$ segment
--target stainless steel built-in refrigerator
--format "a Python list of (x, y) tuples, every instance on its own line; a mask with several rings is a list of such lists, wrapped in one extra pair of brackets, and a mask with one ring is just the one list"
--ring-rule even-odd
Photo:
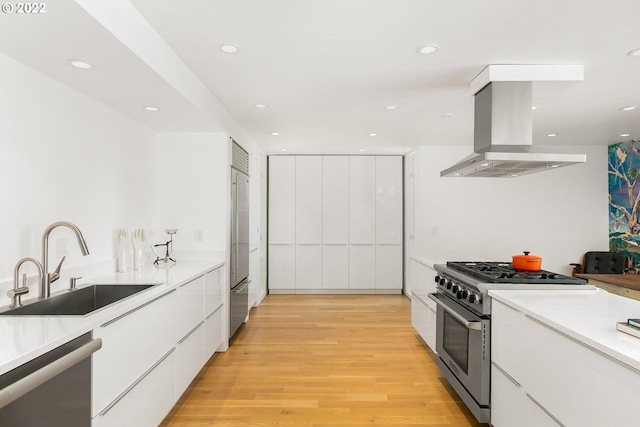
[(229, 337), (233, 336), (248, 316), (249, 270), (249, 160), (248, 153), (243, 149), (232, 139), (231, 198), (231, 233), (230, 276), (230, 330)]

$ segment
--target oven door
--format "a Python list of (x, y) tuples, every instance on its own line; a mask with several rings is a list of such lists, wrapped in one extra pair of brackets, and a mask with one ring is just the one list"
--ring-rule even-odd
[[(438, 355), (447, 369), (480, 407), (488, 407), (490, 402), (490, 319), (479, 317), (443, 293), (436, 293), (428, 296), (437, 303), (436, 338), (436, 346)], [(451, 383), (451, 375), (445, 375)], [(451, 385), (458, 391), (456, 384)]]

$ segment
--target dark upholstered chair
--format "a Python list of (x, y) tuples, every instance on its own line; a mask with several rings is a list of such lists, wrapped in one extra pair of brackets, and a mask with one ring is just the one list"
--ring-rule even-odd
[(619, 253), (609, 252), (587, 252), (584, 256), (581, 264), (574, 263), (569, 265), (573, 266), (573, 270), (572, 275), (581, 274), (621, 274), (630, 272), (629, 264), (630, 264), (628, 256)]

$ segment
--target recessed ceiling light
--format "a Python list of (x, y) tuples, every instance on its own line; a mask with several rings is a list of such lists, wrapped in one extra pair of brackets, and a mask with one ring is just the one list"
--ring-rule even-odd
[(69, 59), (68, 61), (70, 65), (76, 68), (83, 69), (91, 69), (93, 66), (89, 63), (85, 61), (78, 59)]
[(479, 165), (484, 167), (489, 166), (489, 163), (482, 163)]
[(365, 152), (365, 149), (359, 149), (359, 152)]
[(454, 114), (452, 113), (444, 113), (439, 115), (440, 118), (450, 118), (454, 117)]
[(417, 48), (417, 52), (421, 54), (428, 55), (436, 53), (439, 49), (440, 48), (436, 45), (427, 45)]
[(454, 173), (454, 176), (459, 176), (462, 174), (458, 173)]
[(239, 50), (240, 49), (236, 46), (231, 44), (222, 44), (224, 45), (220, 45), (220, 50), (225, 53), (230, 54), (234, 54), (238, 52)]
[(536, 106), (532, 106), (531, 110), (532, 108), (532, 110), (536, 110), (540, 107)]
[(640, 48), (631, 51), (627, 53), (628, 56), (635, 57), (640, 57)]
[(637, 109), (639, 107), (636, 105), (632, 105), (630, 106), (626, 106), (619, 109), (622, 111), (629, 111)]
[(146, 105), (142, 107), (144, 110), (152, 112), (156, 112), (159, 111), (159, 108), (154, 106)]
[(628, 137), (632, 134), (628, 133), (624, 133), (619, 135), (621, 136), (619, 137)]
[(550, 133), (546, 135), (549, 137), (553, 137), (557, 136), (557, 133)]
[(386, 108), (385, 109), (389, 110), (393, 110), (397, 109), (397, 105), (388, 105), (384, 107)]
[(276, 136), (280, 135), (279, 132), (272, 132), (271, 135)]
[(284, 148), (279, 151), (283, 152), (285, 152), (289, 151), (285, 148)]
[(377, 134), (375, 133), (369, 133), (368, 136), (373, 137), (377, 136)]
[(268, 107), (266, 104), (255, 104), (255, 107), (259, 109), (264, 109)]

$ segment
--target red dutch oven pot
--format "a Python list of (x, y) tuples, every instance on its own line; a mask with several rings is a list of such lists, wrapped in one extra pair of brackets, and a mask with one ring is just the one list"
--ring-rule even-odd
[(528, 271), (540, 271), (542, 263), (542, 258), (534, 255), (528, 255), (531, 253), (528, 251), (524, 251), (524, 254), (514, 255), (512, 257), (513, 268), (517, 270)]

